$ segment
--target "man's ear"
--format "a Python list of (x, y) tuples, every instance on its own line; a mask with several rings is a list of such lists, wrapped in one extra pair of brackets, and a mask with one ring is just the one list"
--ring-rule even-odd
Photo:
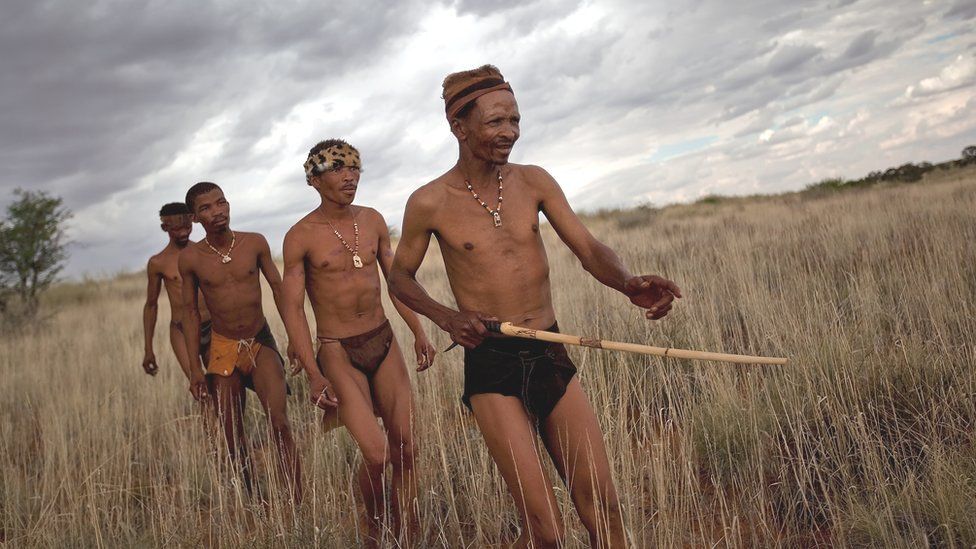
[(451, 131), (459, 141), (466, 141), (466, 130), (460, 118), (456, 118), (452, 119), (450, 123)]
[(160, 225), (161, 230), (164, 232), (168, 232), (166, 224), (161, 222)]

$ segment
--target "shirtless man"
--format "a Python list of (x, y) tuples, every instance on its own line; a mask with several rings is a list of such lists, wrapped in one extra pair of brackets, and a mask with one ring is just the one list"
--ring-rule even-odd
[[(414, 192), (407, 202), (402, 233), (389, 279), (393, 293), (414, 310), (430, 318), (465, 349), (463, 402), (471, 408), (489, 451), (504, 478), (520, 514), (523, 531), (515, 546), (547, 547), (561, 545), (565, 535), (550, 481), (545, 476), (535, 442), (538, 434), (569, 492), (594, 547), (624, 547), (626, 542), (620, 507), (599, 423), (575, 374), (576, 370), (562, 345), (511, 338), (486, 338), (485, 320), (500, 320), (538, 329), (556, 330), (546, 252), (539, 231), (540, 211), (590, 274), (604, 284), (623, 293), (651, 319), (663, 318), (680, 292), (673, 282), (657, 276), (632, 276), (615, 252), (594, 238), (572, 210), (557, 182), (538, 166), (508, 164), (508, 157), (519, 134), (520, 113), (512, 90), (495, 66), (488, 66), (449, 75), (443, 83), (447, 119), (459, 145), (459, 160), (448, 172)], [(431, 235), (436, 235), (459, 312), (433, 300), (414, 278), (428, 247)]]
[[(147, 374), (154, 376), (158, 373), (158, 365), (153, 348), (153, 342), (158, 310), (158, 299), (161, 289), (165, 287), (170, 307), (170, 316), (169, 337), (172, 348), (183, 373), (189, 381), (191, 364), (187, 354), (182, 322), (183, 310), (183, 301), (181, 295), (181, 281), (178, 268), (178, 255), (189, 243), (192, 226), (189, 210), (184, 203), (167, 203), (160, 210), (161, 229), (169, 235), (169, 242), (160, 252), (150, 258), (147, 265), (148, 287), (143, 316), (145, 351), (142, 367)], [(202, 318), (202, 328), (207, 338), (209, 330), (209, 315), (204, 307), (201, 311)]]
[(179, 268), (182, 279), (185, 337), (188, 356), (198, 357), (200, 344), (200, 318), (198, 290), (202, 291), (212, 317), (212, 334), (209, 355), (205, 357), (204, 367), (195, 360), (190, 370), (190, 391), (198, 401), (215, 397), (215, 411), (221, 423), (231, 459), (240, 467), (249, 492), (253, 491), (250, 463), (244, 434), (243, 415), (247, 386), (256, 392), (270, 423), (271, 434), (278, 454), (278, 467), (296, 503), (301, 500), (301, 469), (286, 411), (286, 386), (282, 361), (262, 309), (261, 289), (258, 272), (264, 274), (281, 312), (281, 279), (265, 238), (259, 234), (232, 231), (229, 226), (229, 204), (220, 188), (213, 183), (202, 182), (190, 187), (185, 200), (195, 220), (207, 231), (204, 239), (185, 248), (179, 255)]
[[(363, 458), (357, 477), (364, 504), (363, 514), (371, 543), (379, 542), (386, 468), (392, 464), (392, 526), (401, 546), (409, 545), (416, 535), (415, 501), (417, 490), (413, 469), (416, 449), (412, 434), (412, 396), (404, 360), (382, 306), (378, 265), (386, 277), (393, 259), (389, 232), (383, 216), (372, 208), (352, 205), (360, 179), (361, 164), (358, 150), (342, 140), (334, 139), (321, 142), (310, 150), (305, 166), (307, 183), (317, 191), (322, 203), (288, 231), (284, 240), (285, 325), (299, 363), (309, 376), (311, 400), (326, 410), (327, 417), (337, 403), (338, 416), (360, 448)], [(428, 367), (436, 354), (415, 314), (391, 295), (392, 303), (415, 336), (414, 349), (419, 371)], [(319, 346), (317, 356), (313, 353), (304, 306), (304, 296), (306, 289), (312, 303)], [(384, 420), (382, 428), (374, 417), (374, 411)]]

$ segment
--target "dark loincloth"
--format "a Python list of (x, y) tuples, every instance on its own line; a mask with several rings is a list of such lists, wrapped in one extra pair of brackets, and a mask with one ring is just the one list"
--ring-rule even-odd
[[(577, 371), (563, 344), (510, 337), (500, 338), (487, 338), (475, 349), (465, 349), (464, 364), (464, 391), (461, 401), (470, 409), (470, 398), (475, 394), (494, 393), (520, 398), (528, 412), (541, 422), (548, 416), (565, 393), (569, 383)], [(558, 332), (558, 325), (554, 324), (548, 331)]]

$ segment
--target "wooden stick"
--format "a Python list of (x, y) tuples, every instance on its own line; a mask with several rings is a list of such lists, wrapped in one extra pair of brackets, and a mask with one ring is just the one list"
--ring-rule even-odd
[(486, 322), (488, 330), (514, 337), (595, 348), (614, 350), (666, 357), (749, 364), (764, 364), (785, 365), (790, 361), (786, 358), (763, 357), (657, 347), (639, 344), (618, 342), (551, 332), (516, 326), (509, 322)]

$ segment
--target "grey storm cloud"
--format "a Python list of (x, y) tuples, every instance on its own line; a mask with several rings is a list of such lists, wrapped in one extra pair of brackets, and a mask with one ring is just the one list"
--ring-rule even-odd
[(0, 95), (0, 161), (6, 167), (0, 190), (41, 181), (79, 208), (102, 199), (107, 194), (129, 187), (138, 176), (167, 165), (205, 120), (220, 113), (228, 105), (244, 105), (227, 152), (238, 156), (301, 96), (305, 88), (366, 60), (391, 40), (410, 31), (418, 3), (400, 2), (387, 6), (376, 2), (358, 2), (261, 5), (241, 10), (237, 3), (173, 2), (140, 4), (118, 1), (89, 4), (34, 2), (17, 2), (6, 8), (0, 27), (0, 70), (16, 79), (16, 85), (5, 85)]
[(976, 18), (976, 4), (969, 0), (958, 0), (945, 14), (945, 18), (956, 18), (966, 20)]
[[(824, 166), (836, 166), (849, 176), (871, 168), (863, 157), (884, 144), (893, 160), (954, 148), (954, 140), (972, 135), (973, 125), (908, 120), (931, 103), (961, 93), (972, 79), (947, 65), (973, 45), (966, 30), (975, 14), (970, 1), (947, 4), (874, 0), (791, 3), (768, 0), (750, 2), (598, 0), (473, 1), (209, 2), (6, 2), (0, 25), (0, 67), (6, 79), (0, 93), (0, 197), (19, 185), (61, 194), (76, 213), (74, 235), (78, 249), (69, 272), (104, 272), (135, 268), (163, 242), (153, 217), (160, 203), (178, 199), (193, 181), (210, 178), (225, 186), (242, 228), (264, 231), (274, 245), (292, 222), (317, 205), (318, 198), (302, 179), (301, 164), (308, 147), (325, 137), (347, 137), (362, 151), (365, 169), (357, 200), (376, 207), (396, 224), (410, 191), (452, 166), (457, 151), (443, 118), (439, 84), (446, 73), (490, 62), (498, 65), (515, 88), (523, 118), (522, 137), (512, 160), (541, 164), (560, 178), (574, 206), (583, 208), (693, 199), (707, 192), (748, 193), (795, 187), (826, 173)], [(973, 112), (957, 104), (932, 113)]]

